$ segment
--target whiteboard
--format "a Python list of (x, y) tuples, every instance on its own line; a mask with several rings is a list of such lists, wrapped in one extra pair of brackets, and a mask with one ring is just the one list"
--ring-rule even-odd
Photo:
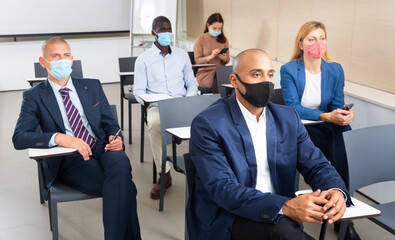
[(138, 34), (151, 34), (153, 20), (158, 16), (163, 16), (167, 17), (170, 21), (172, 25), (172, 29), (174, 34), (176, 31), (176, 27), (177, 5), (177, 0), (132, 0), (134, 3), (133, 8), (134, 6), (133, 13), (134, 11), (133, 18), (133, 33)]
[(129, 31), (130, 27), (130, 4), (131, 0), (0, 0), (0, 35), (40, 34), (55, 33), (101, 32), (104, 31)]

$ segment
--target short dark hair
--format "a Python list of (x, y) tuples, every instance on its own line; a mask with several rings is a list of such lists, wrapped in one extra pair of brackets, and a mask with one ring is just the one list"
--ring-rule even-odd
[(159, 23), (164, 23), (166, 22), (171, 23), (169, 19), (167, 17), (163, 16), (160, 16), (156, 17), (153, 21), (152, 26), (152, 30), (155, 30), (158, 26)]

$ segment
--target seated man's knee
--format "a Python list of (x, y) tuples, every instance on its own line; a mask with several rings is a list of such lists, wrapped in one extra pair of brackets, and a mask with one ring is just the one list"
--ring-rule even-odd
[(109, 168), (114, 170), (115, 171), (120, 171), (118, 172), (124, 171), (131, 172), (131, 166), (130, 161), (125, 152), (121, 151), (113, 151), (109, 152), (110, 155), (108, 161)]

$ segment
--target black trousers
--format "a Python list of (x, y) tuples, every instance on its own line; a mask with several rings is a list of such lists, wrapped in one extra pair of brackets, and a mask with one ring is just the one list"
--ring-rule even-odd
[(231, 240), (314, 240), (314, 238), (302, 231), (301, 226), (298, 222), (294, 221), (289, 218), (284, 216), (280, 218), (277, 224), (266, 223), (253, 221), (245, 218), (240, 217), (236, 217), (232, 227)]
[(65, 157), (59, 173), (59, 177), (68, 184), (82, 192), (92, 195), (103, 197), (103, 222), (106, 240), (141, 240), (140, 230), (137, 212), (137, 203), (136, 199), (137, 191), (136, 187), (132, 179), (130, 161), (124, 151), (112, 151), (104, 152), (104, 144), (98, 144), (92, 151), (92, 155), (88, 161), (85, 161), (79, 153), (71, 155)]
[(335, 168), (345, 183), (348, 190), (349, 186), (349, 175), (347, 157), (342, 133), (351, 129), (350, 125), (344, 126), (339, 126), (335, 124), (331, 123), (322, 123), (324, 124), (310, 125), (306, 126), (306, 130), (307, 130), (309, 134), (311, 139), (317, 148), (318, 147), (322, 152), (325, 156)]

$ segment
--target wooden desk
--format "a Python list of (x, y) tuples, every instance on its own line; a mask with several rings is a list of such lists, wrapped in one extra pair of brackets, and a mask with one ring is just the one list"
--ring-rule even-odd
[(186, 127), (170, 128), (169, 128), (165, 131), (172, 135), (172, 146), (173, 162), (173, 166), (176, 171), (181, 172), (183, 171), (177, 166), (177, 160), (176, 145), (180, 145), (183, 140), (189, 140), (190, 138), (190, 126)]

